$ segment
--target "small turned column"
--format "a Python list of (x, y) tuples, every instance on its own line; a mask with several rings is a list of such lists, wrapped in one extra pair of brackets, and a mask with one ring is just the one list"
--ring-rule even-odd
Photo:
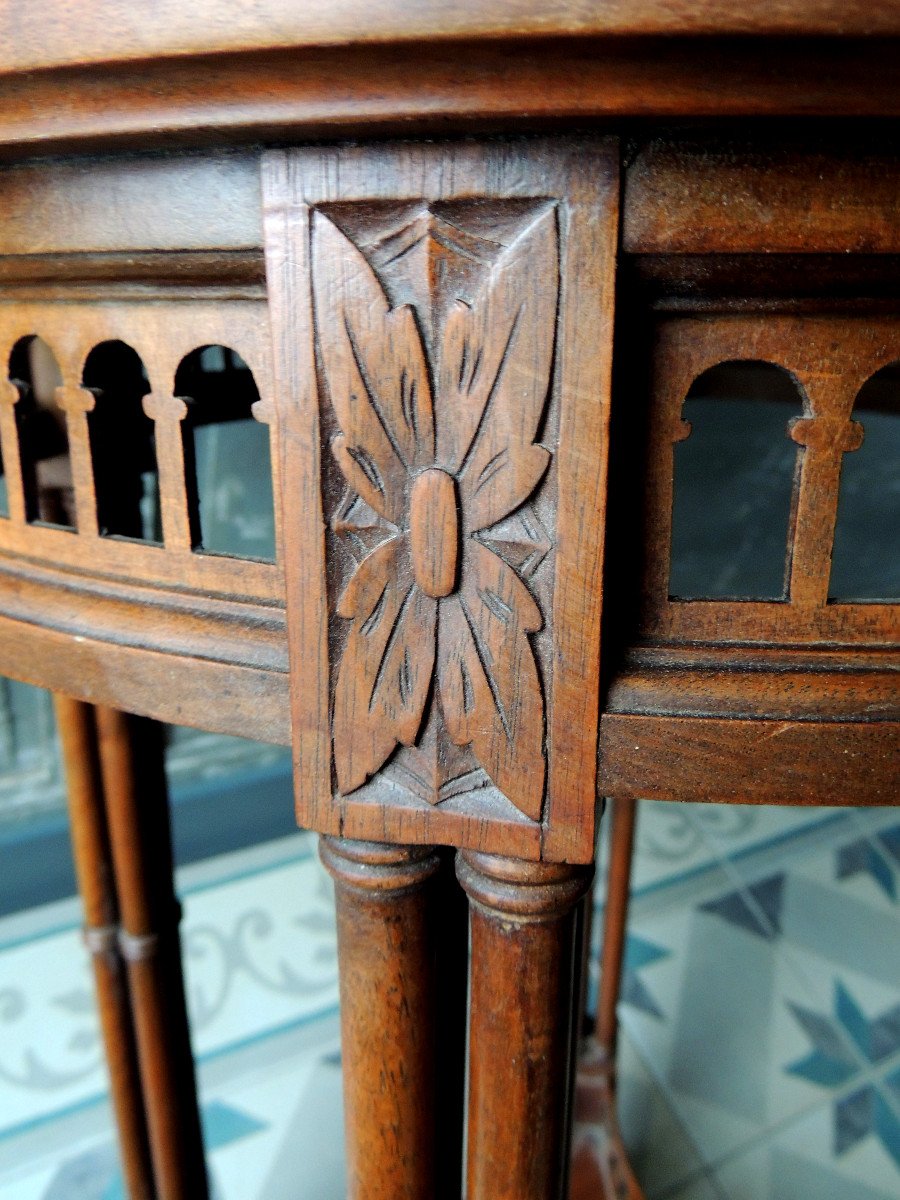
[(457, 859), (457, 874), (471, 901), (471, 962), (467, 1176), (467, 1200), (560, 1200), (567, 1176), (567, 1114), (572, 1078), (574, 1000), (577, 983), (577, 908), (590, 883), (593, 868), (525, 862), (464, 851)]
[(92, 959), (99, 1018), (110, 1081), (110, 1092), (118, 1130), (123, 1173), (129, 1200), (155, 1200), (156, 1194), (152, 1171), (146, 1121), (138, 1067), (129, 991), (118, 943), (119, 909), (110, 851), (97, 749), (97, 736), (93, 706), (61, 695), (53, 696), (66, 777), (73, 857), (85, 917), (84, 938)]
[(153, 722), (104, 706), (95, 706), (100, 758), (109, 834), (120, 904), (119, 948), (127, 966), (141, 1078), (158, 1200), (205, 1200), (209, 1194), (184, 988), (178, 927), (181, 911), (175, 895), (168, 801), (160, 729)]
[[(442, 1006), (439, 966), (441, 915), (440, 857), (432, 847), (404, 847), (323, 837), (319, 846), (322, 860), (335, 882), (339, 954), (343, 1068), (349, 1200), (459, 1200), (461, 1170), (450, 1167), (439, 1143), (457, 1144), (461, 1110), (456, 1115), (457, 1129), (437, 1127), (442, 1089), (438, 1069), (438, 1039), (454, 1037), (454, 1028), (438, 1029), (438, 1013)], [(464, 1022), (463, 1005), (456, 1020)]]

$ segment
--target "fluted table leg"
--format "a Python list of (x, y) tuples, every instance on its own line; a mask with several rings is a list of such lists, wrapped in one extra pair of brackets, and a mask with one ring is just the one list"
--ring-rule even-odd
[(572, 1080), (573, 1021), (577, 967), (577, 906), (590, 883), (592, 868), (530, 863), (468, 852), (459, 855), (456, 870), (471, 902), (470, 1050), (466, 1200), (559, 1200), (565, 1177), (567, 1112)]
[[(349, 1200), (459, 1200), (460, 1180), (439, 1148), (436, 1106), (442, 1091), (439, 1069), (438, 1039), (455, 1039), (454, 1028), (438, 1029), (438, 1014), (447, 999), (439, 994), (441, 946), (440, 857), (433, 848), (405, 847), (323, 838), (320, 845), (321, 858), (335, 881), (337, 912)], [(464, 1021), (464, 1008), (454, 1020)]]
[(206, 1200), (208, 1190), (184, 991), (178, 931), (179, 908), (174, 894), (167, 797), (159, 728), (152, 723), (100, 705), (96, 709), (107, 819), (120, 901), (122, 930), (119, 942), (127, 965), (153, 1164), (159, 1200)]
[(141, 1091), (128, 985), (119, 948), (119, 911), (106, 822), (98, 756), (96, 727), (93, 706), (58, 694), (54, 701), (66, 779), (74, 863), (85, 916), (85, 941), (92, 958), (99, 1017), (110, 1080), (111, 1099), (118, 1130), (123, 1174), (129, 1200), (154, 1200), (155, 1194), (143, 1100)]

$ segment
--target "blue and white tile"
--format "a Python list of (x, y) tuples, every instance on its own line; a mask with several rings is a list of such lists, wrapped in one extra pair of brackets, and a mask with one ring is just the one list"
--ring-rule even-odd
[(842, 1154), (835, 1153), (832, 1117), (828, 1106), (821, 1106), (721, 1165), (714, 1173), (725, 1195), (732, 1200), (890, 1200), (897, 1196), (900, 1182), (892, 1163), (877, 1144), (868, 1141)]
[(687, 1132), (676, 1116), (662, 1089), (625, 1033), (620, 1042), (617, 1069), (620, 1126), (632, 1167), (640, 1178), (648, 1200), (661, 1200), (686, 1181), (703, 1174), (703, 1163)]

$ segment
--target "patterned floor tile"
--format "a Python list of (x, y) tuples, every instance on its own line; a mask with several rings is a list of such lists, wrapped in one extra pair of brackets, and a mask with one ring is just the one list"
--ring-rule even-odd
[(889, 1200), (897, 1195), (900, 1179), (882, 1150), (876, 1144), (863, 1144), (842, 1154), (835, 1155), (831, 1115), (827, 1107), (821, 1107), (718, 1167), (714, 1174), (725, 1195), (732, 1200)]
[[(620, 1019), (661, 1085), (667, 1101), (709, 1164), (775, 1132), (812, 1106), (821, 1105), (824, 1087), (839, 1088), (841, 1135), (847, 1140), (858, 1123), (868, 1120), (873, 1135), (892, 1145), (895, 1109), (889, 1083), (900, 1033), (900, 963), (884, 947), (899, 945), (896, 909), (883, 896), (874, 909), (841, 894), (847, 881), (834, 879), (835, 850), (844, 835), (836, 826), (834, 846), (799, 857), (798, 869), (771, 870), (771, 862), (747, 863), (742, 873), (721, 871), (713, 891), (697, 891), (686, 904), (664, 907), (631, 920), (628, 947), (637, 947), (631, 971), (626, 970)], [(831, 905), (823, 923), (823, 889)]]
[(674, 1187), (680, 1187), (686, 1179), (699, 1176), (703, 1170), (702, 1160), (659, 1086), (647, 1069), (640, 1055), (626, 1035), (622, 1037), (619, 1052), (618, 1075), (619, 1117), (623, 1136), (633, 1168), (640, 1178), (648, 1200), (661, 1200), (669, 1195)]
[(673, 1192), (668, 1192), (659, 1200), (729, 1200), (718, 1186), (715, 1178), (704, 1174), (693, 1178)]
[(695, 804), (690, 807), (690, 817), (710, 842), (725, 856), (736, 860), (752, 852), (794, 839), (826, 824), (846, 820), (846, 813), (832, 808), (753, 805), (741, 805)]
[[(670, 886), (678, 879), (688, 878), (715, 865), (718, 855), (691, 817), (691, 811), (703, 806), (674, 802), (643, 801), (639, 806), (636, 830), (636, 849), (632, 880), (634, 894), (641, 894), (660, 885)], [(606, 821), (607, 833), (612, 822)]]

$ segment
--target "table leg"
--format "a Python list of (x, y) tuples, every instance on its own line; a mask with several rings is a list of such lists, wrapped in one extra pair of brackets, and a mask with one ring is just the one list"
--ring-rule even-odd
[(610, 839), (610, 860), (605, 894), (604, 929), (597, 1020), (594, 1034), (586, 1038), (581, 1048), (576, 1078), (575, 1123), (570, 1200), (643, 1200), (643, 1193), (630, 1167), (618, 1123), (616, 1108), (615, 1059), (618, 1029), (617, 1008), (621, 985), (631, 874), (636, 808), (634, 798), (622, 797), (612, 802), (612, 823)]
[(572, 1085), (572, 1025), (577, 977), (577, 905), (591, 882), (592, 868), (530, 863), (468, 852), (459, 855), (456, 870), (471, 902), (471, 955), (467, 1200), (559, 1200), (565, 1177), (567, 1111)]
[[(440, 903), (440, 856), (432, 847), (403, 847), (323, 837), (320, 844), (321, 858), (335, 881), (339, 948), (342, 1039), (349, 1200), (459, 1200), (461, 1179), (448, 1166), (453, 1150), (442, 1149), (436, 1114), (443, 1110), (438, 1048), (444, 1036), (454, 1040), (454, 1029), (438, 1028), (438, 1014), (448, 998), (440, 994), (441, 927), (446, 918)], [(457, 1132), (444, 1130), (445, 1147), (459, 1141)], [(464, 1007), (456, 1019), (464, 1021)]]
[(96, 712), (106, 810), (121, 911), (120, 947), (127, 964), (153, 1164), (159, 1200), (206, 1200), (208, 1189), (182, 973), (178, 927), (180, 912), (174, 892), (168, 805), (160, 731), (154, 723), (99, 705)]
[(154, 1200), (155, 1193), (143, 1099), (141, 1090), (128, 984), (118, 944), (119, 912), (101, 784), (93, 706), (61, 695), (53, 696), (66, 779), (74, 864), (85, 915), (85, 942), (91, 954), (100, 1023), (110, 1080), (111, 1099), (118, 1131), (124, 1181), (130, 1200)]

